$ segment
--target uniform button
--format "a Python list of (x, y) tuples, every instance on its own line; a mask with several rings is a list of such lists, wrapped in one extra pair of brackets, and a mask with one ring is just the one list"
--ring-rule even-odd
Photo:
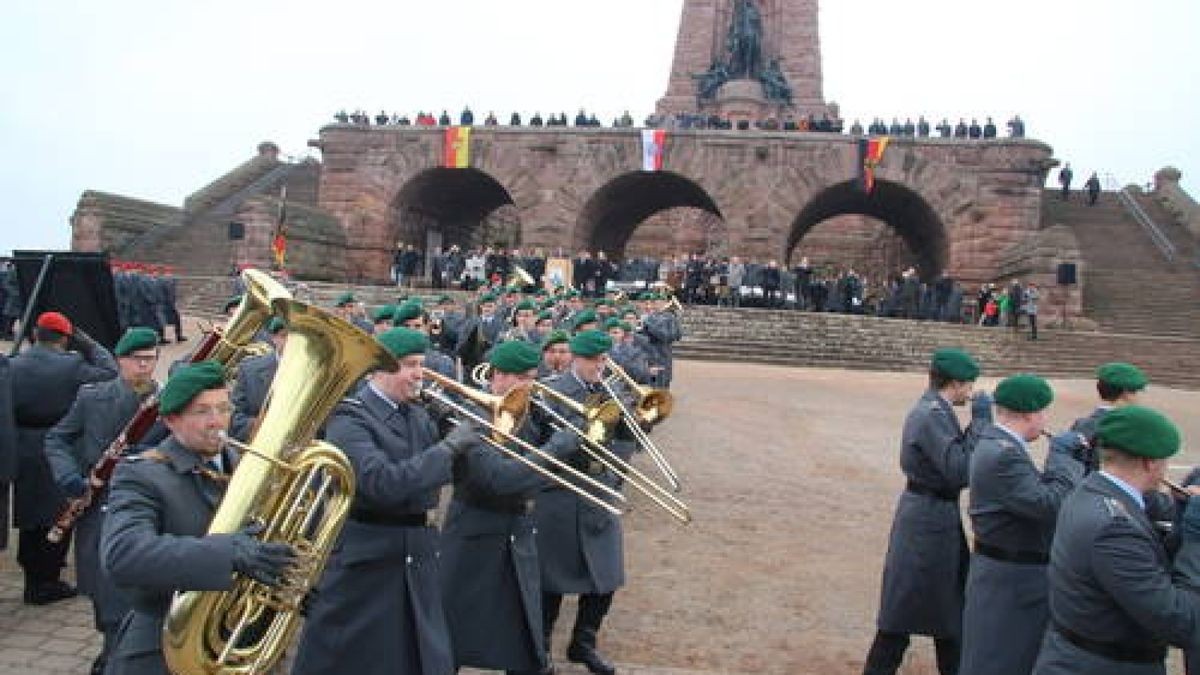
[(538, 531), (536, 527), (532, 528), (532, 533), (536, 535)]
[(407, 556), (406, 559), (406, 563), (407, 565), (411, 565), (413, 564), (413, 560), (412, 556)]
[(515, 543), (516, 538), (515, 535), (510, 535), (510, 543)]

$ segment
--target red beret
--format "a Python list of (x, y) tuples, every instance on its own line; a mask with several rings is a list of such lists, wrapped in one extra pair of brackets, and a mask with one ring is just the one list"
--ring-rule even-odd
[(43, 313), (38, 317), (36, 324), (38, 328), (50, 330), (66, 335), (73, 335), (73, 327), (69, 319), (61, 313), (52, 311)]

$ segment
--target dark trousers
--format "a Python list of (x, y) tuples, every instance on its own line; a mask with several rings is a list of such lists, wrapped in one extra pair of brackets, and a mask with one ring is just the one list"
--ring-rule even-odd
[[(600, 628), (603, 621), (611, 606), (614, 596), (613, 592), (604, 594), (579, 594), (578, 608), (572, 635), (574, 641), (582, 631), (590, 631), (593, 636)], [(555, 623), (560, 613), (563, 595), (550, 593), (543, 593), (542, 611), (543, 615), (543, 629), (545, 633), (547, 646)]]
[(59, 581), (61, 570), (64, 566), (71, 538), (66, 536), (60, 543), (51, 543), (47, 539), (50, 527), (37, 527), (39, 528), (21, 529), (19, 533), (17, 561), (24, 570), (28, 582), (36, 584)]
[(1036, 340), (1038, 331), (1037, 326), (1037, 314), (1027, 314), (1030, 326), (1031, 334), (1031, 339)]
[[(903, 661), (903, 656), (910, 643), (910, 635), (878, 631), (868, 654), (862, 675), (894, 675)], [(941, 675), (957, 675), (961, 646), (959, 640), (947, 638), (934, 638), (938, 670)]]

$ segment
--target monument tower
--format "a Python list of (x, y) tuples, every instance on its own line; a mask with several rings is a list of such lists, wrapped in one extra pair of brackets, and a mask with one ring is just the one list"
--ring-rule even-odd
[(771, 117), (835, 115), (835, 111), (824, 101), (818, 31), (818, 0), (685, 0), (673, 62), (666, 94), (657, 104), (657, 114), (664, 115), (678, 113), (713, 113), (735, 120), (756, 120)]

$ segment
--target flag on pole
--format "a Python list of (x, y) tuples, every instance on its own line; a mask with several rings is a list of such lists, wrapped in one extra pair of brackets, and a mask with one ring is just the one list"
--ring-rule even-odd
[(448, 168), (469, 168), (469, 151), (470, 127), (464, 126), (454, 126), (446, 129), (444, 144), (444, 158), (443, 167)]
[(875, 185), (875, 171), (882, 161), (884, 153), (890, 140), (889, 136), (881, 136), (868, 139), (864, 138), (858, 140), (859, 167), (859, 185), (867, 195), (872, 193)]
[(287, 190), (285, 184), (281, 189), (281, 194), (280, 205), (277, 217), (277, 223), (274, 236), (272, 240), (272, 253), (276, 267), (280, 270), (284, 270), (286, 263), (287, 239), (286, 235), (287, 233), (286, 223), (287, 215)]
[(658, 171), (663, 169), (666, 130), (642, 130), (643, 158), (643, 171)]

